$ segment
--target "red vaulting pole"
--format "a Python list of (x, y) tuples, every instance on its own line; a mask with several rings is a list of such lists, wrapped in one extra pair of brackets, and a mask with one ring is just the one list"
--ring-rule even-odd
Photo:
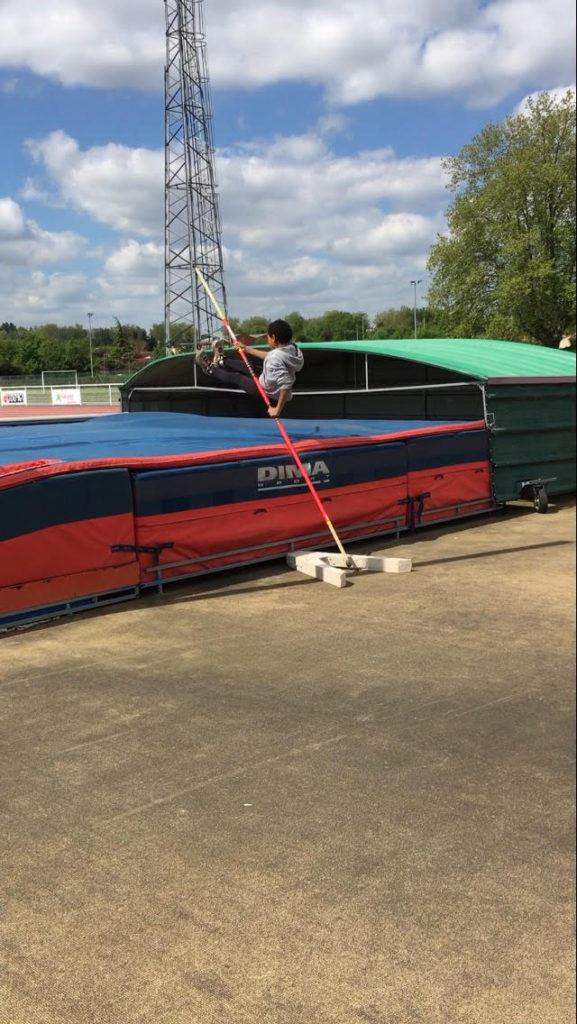
[[(346, 553), (342, 544), (318, 494), (315, 489), (311, 479), (300, 458), (280, 419), (275, 417), (275, 421), (282, 436), (286, 446), (310, 492), (321, 515), (333, 538), (340, 552), (346, 558), (348, 565), (352, 561)], [(240, 355), (244, 361), (267, 407), (271, 405), (270, 399), (253, 370), (243, 348), (239, 344), (235, 335), (223, 311), (220, 307), (207, 282), (198, 267), (195, 267), (195, 271), (212, 302), (227, 332)]]

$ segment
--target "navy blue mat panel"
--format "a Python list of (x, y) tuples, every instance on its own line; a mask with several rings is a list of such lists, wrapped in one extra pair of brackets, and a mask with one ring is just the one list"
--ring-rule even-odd
[(132, 513), (133, 505), (129, 471), (122, 469), (109, 468), (71, 474), (64, 474), (0, 490), (0, 541), (6, 541), (12, 538), (68, 523), (91, 520)]
[(489, 442), (486, 430), (464, 430), (459, 432), (440, 434), (426, 437), (410, 438), (406, 440), (407, 452), (408, 470), (412, 472), (431, 468), (476, 462), (487, 462), (489, 458)]
[[(210, 466), (201, 465), (188, 468), (133, 472), (134, 504), (136, 517), (175, 513), (195, 508), (203, 508), (255, 501), (261, 498), (287, 494), (297, 494), (308, 487), (289, 456), (280, 455), (276, 457), (241, 460)], [(391, 442), (352, 449), (320, 449), (304, 459), (304, 464), (317, 490), (358, 485), (371, 481), (405, 476), (407, 470), (406, 447), (403, 442)]]
[[(42, 459), (54, 459), (68, 463), (102, 459), (171, 456), (261, 447), (284, 443), (274, 420), (202, 416), (173, 413), (121, 413), (96, 417), (81, 422), (21, 423), (3, 427), (0, 431), (0, 466), (11, 466)], [(379, 436), (414, 430), (426, 431), (445, 426), (466, 427), (470, 424), (451, 421), (434, 423), (424, 420), (376, 420), (372, 421), (334, 420), (316, 421), (310, 420), (291, 420), (285, 425), (289, 436), (295, 443), (320, 439)]]

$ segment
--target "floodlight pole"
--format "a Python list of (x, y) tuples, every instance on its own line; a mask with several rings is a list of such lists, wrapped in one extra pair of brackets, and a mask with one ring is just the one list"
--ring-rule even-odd
[(89, 327), (88, 326), (89, 340), (90, 362), (90, 366), (91, 380), (94, 376), (93, 357), (93, 346), (92, 325), (91, 320), (92, 322), (93, 313), (90, 312), (87, 314)]
[(410, 281), (410, 283), (414, 289), (413, 314), (414, 314), (414, 338), (417, 339), (417, 297), (416, 293), (418, 284), (422, 283), (422, 279), (414, 279)]

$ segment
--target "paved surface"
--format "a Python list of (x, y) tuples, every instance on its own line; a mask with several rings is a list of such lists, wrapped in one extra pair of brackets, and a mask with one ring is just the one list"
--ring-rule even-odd
[(167, 593), (0, 640), (6, 714), (4, 783), (9, 819), (3, 830), (5, 987), (1, 1024), (522, 1024), (567, 1024), (574, 1019), (572, 894), (573, 846), (574, 505), (564, 502), (542, 517), (521, 504), (506, 515), (481, 518), (372, 548), (414, 558), (411, 575), (364, 577), (342, 591), (298, 576), (279, 563), (175, 586)]

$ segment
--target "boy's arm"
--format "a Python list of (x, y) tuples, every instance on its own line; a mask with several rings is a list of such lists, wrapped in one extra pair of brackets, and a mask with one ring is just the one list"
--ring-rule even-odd
[(253, 348), (248, 346), (242, 345), (243, 348), (246, 353), (263, 361), (268, 353), (269, 352)]
[(263, 360), (269, 352), (251, 347), (250, 343), (253, 339), (249, 336), (239, 335), (236, 339), (235, 347), (242, 347), (246, 353), (258, 359)]
[(268, 415), (273, 418), (279, 418), (288, 400), (291, 391), (287, 389), (282, 389), (279, 394), (276, 405), (268, 407)]

